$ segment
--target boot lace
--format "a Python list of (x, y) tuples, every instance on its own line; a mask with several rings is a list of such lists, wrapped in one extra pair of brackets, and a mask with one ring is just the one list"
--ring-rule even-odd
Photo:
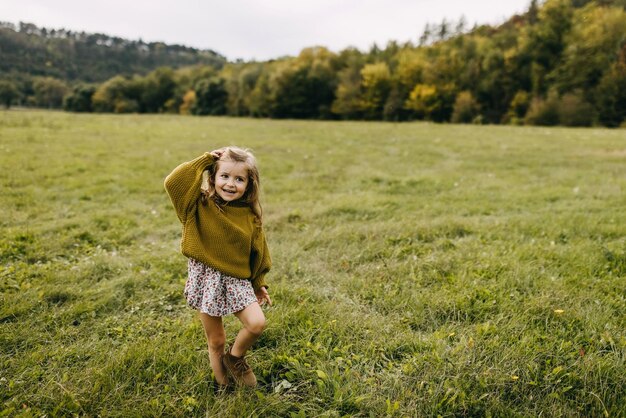
[(248, 371), (250, 367), (246, 361), (244, 356), (234, 361), (233, 365), (234, 369), (243, 374)]

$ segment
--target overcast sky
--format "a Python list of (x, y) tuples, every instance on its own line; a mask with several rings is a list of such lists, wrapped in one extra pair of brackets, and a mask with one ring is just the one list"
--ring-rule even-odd
[(64, 28), (74, 31), (97, 32), (134, 40), (141, 39), (147, 42), (158, 41), (214, 50), (232, 60), (240, 58), (246, 60), (265, 60), (286, 55), (297, 55), (303, 47), (324, 46), (336, 52), (350, 46), (366, 51), (374, 43), (384, 48), (389, 40), (417, 42), (426, 23), (439, 23), (444, 19), (455, 22), (463, 15), (469, 26), (478, 23), (499, 24), (514, 14), (524, 12), (531, 0), (504, 0), (482, 1), (456, 0), (188, 0), (6, 0), (0, 0), (0, 20), (15, 23), (22, 21), (49, 28)]

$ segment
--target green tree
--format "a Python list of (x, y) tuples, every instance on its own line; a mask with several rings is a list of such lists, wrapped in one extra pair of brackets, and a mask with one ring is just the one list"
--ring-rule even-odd
[(593, 124), (595, 117), (595, 112), (593, 106), (585, 100), (582, 91), (571, 92), (564, 94), (560, 99), (558, 112), (559, 114), (559, 124), (566, 126), (590, 126)]
[(561, 55), (566, 45), (565, 39), (571, 28), (573, 15), (573, 10), (570, 0), (547, 0), (543, 6), (539, 9), (536, 23), (525, 27), (521, 32), (519, 38), (520, 50), (516, 57), (519, 70), (518, 76), (521, 80), (520, 88), (532, 92), (535, 96), (545, 94), (549, 86), (547, 76), (557, 65), (561, 59)]
[(325, 119), (332, 117), (331, 107), (335, 97), (335, 93), (338, 82), (337, 78), (338, 64), (338, 56), (324, 47), (316, 47), (314, 48), (304, 48), (298, 57), (298, 61), (304, 63), (309, 69), (307, 76), (309, 90), (308, 95), (311, 101), (311, 114), (315, 117)]
[(538, 19), (538, 11), (539, 9), (538, 4), (538, 0), (531, 0), (529, 7), (526, 13), (526, 16), (529, 24), (532, 25), (536, 23)]
[(214, 76), (210, 78), (199, 80), (194, 88), (195, 94), (195, 103), (192, 109), (192, 112), (197, 115), (222, 115), (226, 114), (227, 92), (225, 86), (225, 81), (222, 77)]
[(520, 124), (523, 120), (528, 110), (531, 101), (531, 97), (526, 91), (520, 90), (515, 95), (511, 101), (509, 105), (509, 109), (505, 121), (515, 124)]
[(472, 81), (468, 80), (468, 83), (462, 87), (476, 91), (476, 97), (483, 109), (482, 112), (488, 122), (493, 123), (497, 123), (501, 121), (507, 109), (508, 102), (512, 94), (513, 87), (507, 72), (505, 57), (503, 51), (491, 42), (485, 42), (484, 49), (480, 58), (480, 71), (479, 76)]
[(345, 119), (362, 119), (363, 113), (361, 83), (360, 67), (349, 67), (339, 72), (339, 81), (335, 95), (336, 97), (332, 104), (331, 109), (333, 113)]
[(381, 119), (383, 115), (383, 110), (392, 86), (392, 82), (390, 70), (388, 66), (384, 61), (371, 64), (367, 64), (362, 68), (361, 73), (363, 91), (362, 106), (363, 112), (366, 119)]
[(437, 122), (449, 121), (452, 111), (455, 97), (453, 85), (436, 86), (431, 84), (417, 84), (410, 93), (408, 98), (405, 103), (405, 107), (413, 111), (413, 115), (419, 119), (425, 119)]
[(335, 92), (335, 98), (331, 106), (332, 113), (343, 119), (363, 119), (363, 99), (361, 70), (364, 65), (364, 57), (359, 51), (353, 48), (349, 48), (341, 51), (338, 57), (338, 65), (342, 68), (338, 71), (337, 78), (338, 82)]
[(594, 92), (595, 101), (598, 114), (598, 120), (604, 125), (610, 127), (616, 127), (621, 125), (626, 119), (626, 45), (624, 45), (621, 51), (619, 60), (611, 65), (609, 69), (604, 74)]
[(405, 107), (413, 111), (415, 116), (419, 119), (424, 119), (428, 117), (432, 111), (437, 105), (437, 89), (435, 85), (417, 84), (410, 93), (408, 98), (405, 103)]
[(419, 38), (419, 46), (424, 46), (426, 45), (430, 42), (432, 34), (430, 23), (426, 23), (422, 33)]
[(248, 97), (248, 103), (250, 114), (256, 117), (266, 117), (270, 116), (273, 101), (272, 96), (272, 91), (270, 85), (270, 74), (272, 70), (273, 65), (266, 65), (256, 82), (254, 88)]
[(469, 123), (475, 120), (475, 118), (479, 115), (480, 107), (479, 105), (473, 96), (470, 91), (461, 91), (456, 97), (454, 104), (451, 120), (454, 123)]
[(141, 87), (140, 101), (141, 111), (145, 113), (158, 113), (166, 110), (166, 105), (169, 100), (173, 99), (176, 87), (173, 69), (162, 67), (148, 74), (144, 79), (140, 81)]
[(67, 93), (69, 89), (66, 83), (60, 80), (50, 77), (42, 77), (35, 79), (33, 86), (36, 103), (39, 107), (54, 108), (58, 108), (62, 107), (64, 97)]
[[(196, 84), (199, 80), (209, 78), (219, 73), (211, 66), (196, 65), (195, 66), (180, 68), (174, 71), (172, 77), (174, 87), (171, 95), (164, 103), (161, 111), (172, 113), (191, 114), (193, 105), (195, 102), (195, 93), (193, 89)], [(189, 92), (193, 92), (193, 100)]]
[(398, 83), (404, 88), (409, 91), (417, 84), (423, 82), (424, 73), (424, 69), (428, 64), (428, 59), (425, 55), (425, 51), (424, 47), (419, 49), (407, 49), (399, 52), (396, 57), (397, 62), (398, 62), (395, 73), (395, 77)]
[(274, 71), (270, 86), (272, 92), (271, 99), (270, 116), (280, 118), (328, 118), (331, 114), (331, 105), (335, 97), (334, 94), (337, 83), (336, 78), (335, 55), (325, 48), (317, 47), (303, 49), (297, 58), (286, 60), (274, 67)]
[(525, 118), (525, 124), (532, 125), (553, 126), (559, 124), (559, 98), (556, 91), (552, 90), (549, 93), (546, 99), (536, 97), (532, 100)]
[(20, 92), (14, 83), (10, 81), (6, 80), (0, 80), (0, 101), (7, 109), (11, 107), (12, 103), (20, 96)]
[(409, 118), (410, 114), (404, 106), (407, 96), (404, 87), (398, 83), (394, 82), (385, 102), (383, 110), (383, 119), (389, 121), (397, 121), (406, 120)]
[(92, 97), (92, 106), (94, 111), (99, 112), (110, 112), (121, 113), (138, 112), (140, 109), (139, 99), (142, 89), (140, 78), (129, 79), (122, 76), (116, 76), (102, 84), (97, 88)]
[(579, 89), (586, 93), (594, 88), (602, 77), (603, 73), (617, 60), (620, 47), (626, 40), (626, 11), (620, 7), (599, 7), (592, 3), (574, 13), (572, 29), (565, 38), (567, 45), (563, 53), (563, 59), (550, 75), (550, 79), (554, 80), (554, 84), (561, 93)]
[(251, 114), (250, 107), (250, 97), (263, 70), (263, 64), (259, 63), (246, 63), (244, 64), (230, 64), (225, 66), (219, 73), (220, 77), (224, 78), (226, 83), (225, 86), (228, 94), (227, 107), (227, 114), (235, 116), (243, 116)]
[(284, 118), (310, 118), (314, 116), (312, 107), (308, 97), (309, 89), (307, 77), (308, 73), (308, 69), (304, 66), (294, 65), (290, 63), (283, 63), (280, 70), (276, 72), (271, 85), (272, 89), (272, 103), (269, 112), (271, 117)]
[(63, 106), (64, 110), (74, 112), (92, 112), (92, 98), (96, 90), (95, 86), (87, 85), (78, 85), (73, 88), (72, 92), (65, 96), (63, 102)]

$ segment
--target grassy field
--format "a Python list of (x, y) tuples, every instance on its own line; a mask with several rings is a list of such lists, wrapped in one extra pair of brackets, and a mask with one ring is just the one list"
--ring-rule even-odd
[[(626, 130), (338, 122), (281, 121), (171, 116), (78, 115), (52, 112), (7, 111), (0, 113), (0, 292), (0, 416), (289, 416), (626, 416)], [(200, 322), (182, 298), (187, 262), (178, 250), (181, 229), (161, 182), (172, 168), (204, 152), (231, 143), (253, 148), (260, 162), (266, 229), (275, 267), (268, 277), (274, 306), (267, 309), (268, 327), (249, 358), (260, 380), (259, 388), (216, 393)], [(230, 316), (225, 323), (231, 341), (240, 325)]]

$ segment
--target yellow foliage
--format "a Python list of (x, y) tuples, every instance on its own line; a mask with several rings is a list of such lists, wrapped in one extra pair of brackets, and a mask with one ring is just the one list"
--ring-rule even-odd
[(105, 112), (110, 112), (118, 110), (123, 107), (116, 103), (119, 99), (123, 97), (123, 93), (125, 86), (128, 82), (123, 76), (115, 76), (99, 86), (92, 97), (93, 106), (96, 111)]
[(424, 69), (428, 64), (428, 62), (421, 49), (419, 50), (403, 50), (398, 55), (398, 65), (396, 71), (396, 77), (401, 84), (409, 86), (414, 85), (421, 80)]
[(325, 47), (319, 46), (314, 47), (310, 47), (302, 49), (298, 57), (297, 56), (297, 61), (309, 66), (313, 66), (318, 65), (321, 63), (326, 63), (332, 59), (336, 58), (336, 55)]
[(567, 52), (573, 55), (581, 53), (581, 49), (589, 53), (596, 53), (599, 51), (608, 51), (613, 52), (614, 46), (619, 44), (626, 36), (626, 12), (620, 7), (598, 7), (591, 3), (586, 6), (576, 11), (574, 15), (574, 23), (571, 31), (568, 37), (569, 43)]
[(363, 86), (367, 88), (371, 88), (376, 86), (382, 82), (386, 82), (390, 80), (391, 76), (389, 68), (387, 64), (383, 62), (378, 63), (365, 65), (361, 71), (362, 81)]
[(180, 106), (179, 110), (180, 114), (190, 114), (192, 108), (196, 101), (196, 94), (194, 90), (188, 90), (183, 97), (182, 103)]
[(405, 103), (406, 107), (415, 111), (421, 114), (426, 114), (429, 110), (429, 105), (432, 101), (436, 99), (437, 93), (437, 89), (434, 85), (422, 84), (417, 84), (411, 92), (410, 91), (409, 97)]

